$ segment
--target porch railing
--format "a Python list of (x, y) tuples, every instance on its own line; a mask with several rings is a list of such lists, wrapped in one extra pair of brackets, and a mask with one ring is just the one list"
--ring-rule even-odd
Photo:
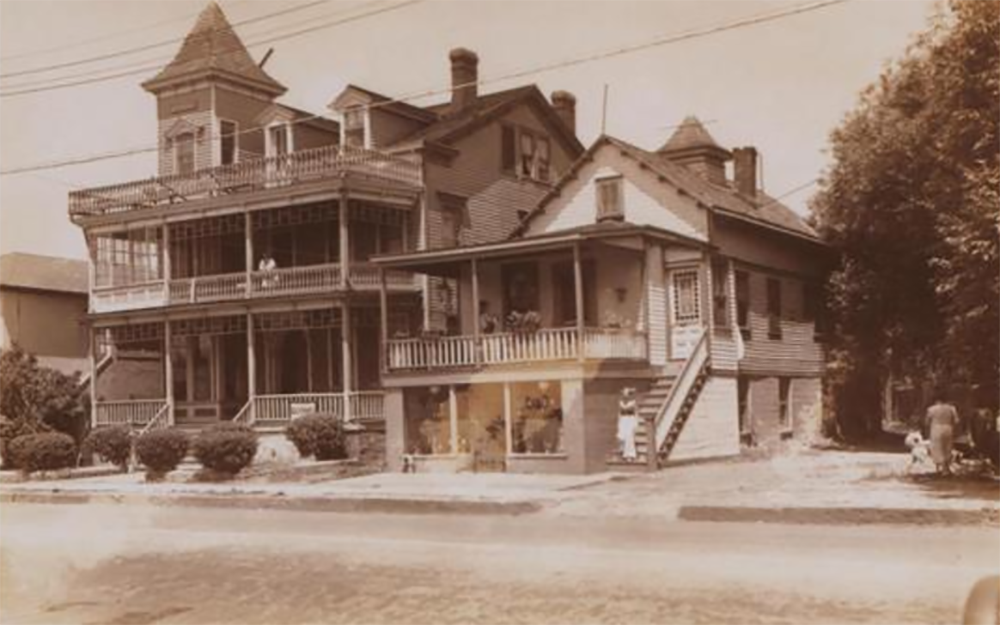
[(139, 437), (151, 431), (166, 428), (171, 425), (170, 416), (170, 407), (169, 403), (165, 403), (161, 409), (155, 414), (151, 420), (146, 423), (144, 427), (142, 427), (139, 433)]
[(242, 298), (246, 293), (246, 273), (241, 273), (204, 276), (171, 280), (169, 284), (169, 303), (174, 304), (189, 304), (225, 301)]
[(156, 177), (120, 184), (74, 191), (69, 194), (69, 212), (71, 217), (107, 215), (145, 208), (150, 208), (182, 201), (255, 191), (261, 189), (287, 185), (295, 182), (337, 177), (347, 174), (415, 187), (420, 187), (420, 168), (418, 164), (408, 160), (372, 150), (334, 146), (324, 146), (271, 157), (242, 160), (236, 163), (203, 169), (192, 173)]
[(95, 402), (93, 406), (93, 415), (92, 426), (97, 427), (123, 425), (134, 427), (145, 426), (154, 420), (168, 405), (166, 399), (150, 399), (148, 400), (116, 400)]
[(388, 369), (395, 370), (465, 367), (481, 364), (487, 365), (541, 362), (576, 359), (582, 356), (588, 359), (608, 359), (643, 360), (647, 358), (647, 343), (644, 333), (623, 330), (585, 329), (582, 344), (576, 328), (555, 328), (529, 333), (510, 333), (480, 335), (478, 345), (474, 336), (452, 336), (424, 339), (398, 339), (389, 341), (387, 347)]
[(244, 411), (237, 415), (243, 423), (278, 422), (287, 422), (303, 413), (318, 412), (332, 414), (342, 418), (346, 417), (345, 406), (345, 396), (350, 403), (352, 420), (380, 420), (384, 418), (383, 395), (382, 391), (361, 391), (346, 393), (304, 393), (259, 395), (255, 397), (249, 414), (244, 416)]
[(167, 295), (162, 281), (148, 283), (110, 287), (97, 287), (92, 290), (90, 302), (92, 312), (112, 312), (162, 306), (166, 303)]

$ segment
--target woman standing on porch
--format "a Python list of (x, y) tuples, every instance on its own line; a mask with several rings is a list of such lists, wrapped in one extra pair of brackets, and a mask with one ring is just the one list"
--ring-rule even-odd
[(621, 444), (621, 454), (623, 459), (629, 462), (635, 461), (637, 457), (635, 438), (636, 429), (638, 425), (637, 404), (635, 397), (635, 388), (627, 387), (622, 390), (619, 405), (618, 425), (617, 436)]
[(938, 391), (935, 395), (935, 400), (932, 406), (927, 410), (927, 419), (931, 444), (931, 455), (939, 473), (943, 475), (949, 475), (951, 471), (952, 452), (955, 430), (958, 424), (958, 416), (956, 408), (951, 404), (946, 402), (943, 392)]

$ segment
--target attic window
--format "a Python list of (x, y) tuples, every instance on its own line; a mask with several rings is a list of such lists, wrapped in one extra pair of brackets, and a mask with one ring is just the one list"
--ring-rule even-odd
[(364, 148), (366, 143), (366, 134), (365, 130), (366, 122), (366, 110), (361, 107), (353, 107), (344, 111), (343, 123), (344, 133), (344, 146), (351, 147)]
[(524, 179), (530, 179), (542, 182), (549, 182), (551, 173), (551, 146), (549, 138), (542, 134), (519, 127), (504, 125), (501, 131), (501, 170), (505, 173)]
[(180, 174), (188, 174), (193, 173), (195, 168), (194, 133), (187, 132), (179, 135), (174, 139), (175, 163), (175, 173)]
[(623, 180), (621, 176), (615, 176), (595, 180), (597, 222), (615, 220), (620, 221), (624, 219)]

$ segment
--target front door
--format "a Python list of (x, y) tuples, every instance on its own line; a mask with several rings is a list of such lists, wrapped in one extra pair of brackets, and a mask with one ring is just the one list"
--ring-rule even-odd
[(668, 272), (669, 321), (668, 334), (670, 338), (670, 358), (676, 360), (686, 360), (692, 353), (702, 333), (703, 327), (701, 297), (700, 270), (696, 267), (675, 269)]

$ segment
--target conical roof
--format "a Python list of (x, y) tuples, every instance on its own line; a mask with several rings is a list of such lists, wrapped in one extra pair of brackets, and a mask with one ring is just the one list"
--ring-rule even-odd
[(218, 4), (212, 0), (201, 13), (192, 29), (185, 38), (180, 49), (172, 61), (153, 78), (142, 85), (148, 90), (155, 91), (160, 87), (177, 79), (187, 79), (210, 75), (223, 76), (238, 80), (275, 96), (282, 94), (287, 90), (257, 65), (236, 33)]
[(707, 148), (719, 150), (723, 150), (705, 128), (698, 118), (692, 115), (687, 116), (664, 145), (657, 152), (691, 151), (695, 149)]

